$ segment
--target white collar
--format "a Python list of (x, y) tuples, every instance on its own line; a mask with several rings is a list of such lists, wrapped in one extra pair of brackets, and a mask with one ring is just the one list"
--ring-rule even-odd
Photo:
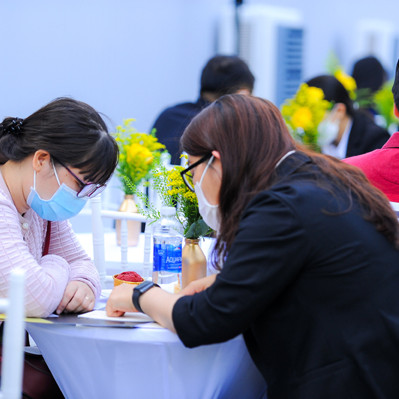
[(279, 159), (280, 160), (276, 163), (275, 168), (276, 169), (287, 157), (296, 152), (295, 150), (290, 150), (292, 151), (289, 151)]

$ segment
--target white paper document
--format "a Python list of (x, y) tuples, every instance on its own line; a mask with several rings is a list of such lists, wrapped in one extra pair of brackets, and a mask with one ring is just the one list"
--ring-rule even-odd
[(140, 327), (149, 328), (163, 328), (159, 324), (155, 323), (152, 318), (145, 314), (137, 312), (126, 312), (123, 316), (119, 317), (111, 317), (107, 316), (105, 310), (93, 310), (93, 311), (78, 315), (79, 318), (86, 318), (99, 320), (110, 321), (125, 322), (130, 323), (134, 322), (135, 323), (141, 323)]

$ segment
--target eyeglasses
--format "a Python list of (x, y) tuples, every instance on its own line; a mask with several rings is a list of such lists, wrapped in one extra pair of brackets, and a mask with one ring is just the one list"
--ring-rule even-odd
[(52, 157), (53, 159), (63, 167), (76, 179), (79, 184), (81, 188), (80, 189), (77, 193), (77, 197), (80, 198), (86, 198), (84, 197), (90, 198), (94, 197), (101, 193), (106, 187), (106, 184), (100, 185), (102, 184), (90, 183), (85, 183), (75, 174), (63, 163), (61, 162), (53, 156)]
[(191, 173), (189, 176), (188, 174), (192, 169), (209, 159), (212, 155), (211, 152), (200, 159), (196, 162), (192, 164), (187, 168), (180, 172), (182, 178), (184, 182), (190, 191), (195, 192), (192, 178)]

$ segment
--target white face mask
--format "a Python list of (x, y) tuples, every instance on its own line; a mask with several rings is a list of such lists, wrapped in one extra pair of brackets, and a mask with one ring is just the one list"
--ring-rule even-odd
[(336, 138), (337, 138), (339, 130), (339, 122), (334, 122), (327, 120), (323, 120), (318, 126), (318, 133), (319, 133), (317, 141), (320, 147), (333, 143)]
[(199, 212), (206, 224), (218, 233), (220, 226), (219, 205), (211, 205), (207, 200), (202, 190), (201, 185), (206, 172), (215, 157), (213, 155), (208, 162), (200, 179), (199, 183), (195, 183), (195, 188), (194, 186), (195, 191), (198, 201), (199, 208)]
[(319, 146), (324, 147), (322, 146), (328, 145), (332, 143), (337, 139), (339, 131), (340, 125), (340, 118), (334, 117), (336, 110), (335, 106), (329, 113), (327, 117), (318, 125), (318, 137), (317, 141)]

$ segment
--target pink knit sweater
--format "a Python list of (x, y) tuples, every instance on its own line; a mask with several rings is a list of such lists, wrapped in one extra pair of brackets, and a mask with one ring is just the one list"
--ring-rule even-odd
[(23, 217), (18, 213), (4, 180), (0, 172), (0, 297), (6, 297), (8, 288), (8, 278), (11, 270), (22, 267), (26, 272), (26, 292), (25, 299), (27, 316), (45, 317), (55, 311), (63, 296), (67, 283), (73, 280), (85, 282), (93, 291), (97, 298), (101, 290), (98, 273), (92, 262), (81, 246), (68, 221), (52, 222), (49, 252), (47, 256), (42, 256), (47, 226), (47, 222), (39, 217), (33, 210), (29, 209)]

